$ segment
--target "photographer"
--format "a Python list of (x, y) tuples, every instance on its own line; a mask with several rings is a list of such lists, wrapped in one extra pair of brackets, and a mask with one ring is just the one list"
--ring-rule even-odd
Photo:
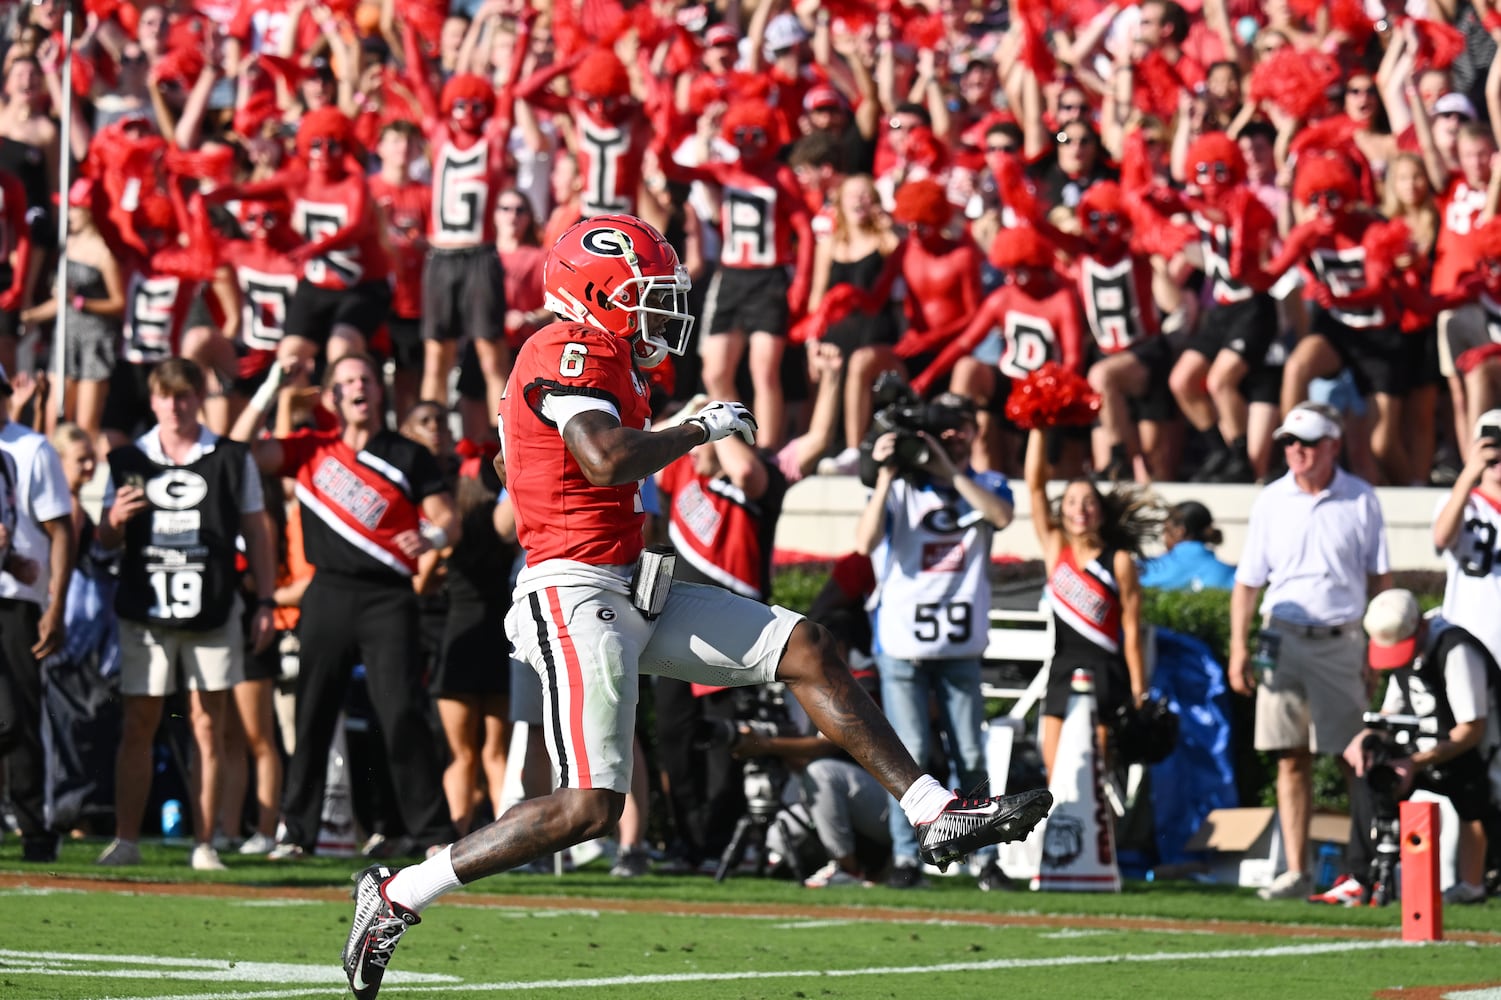
[[(807, 888), (824, 888), (843, 885), (873, 885), (866, 875), (879, 869), (889, 847), (889, 797), (880, 784), (829, 739), (817, 732), (794, 702), (789, 705), (790, 727), (765, 722), (739, 721), (730, 748), (735, 758), (746, 761), (770, 758), (796, 773), (800, 780), (803, 800), (811, 816), (818, 840), (831, 860), (803, 881)], [(845, 612), (837, 612), (819, 621), (833, 633), (843, 655), (848, 652), (848, 636), (853, 623)]]
[[(885, 713), (915, 759), (928, 761), (933, 745), (929, 714), (930, 695), (936, 698), (963, 792), (972, 794), (987, 780), (980, 734), (983, 707), (980, 692), (981, 655), (987, 643), (991, 588), (988, 573), (992, 537), (1013, 519), (1012, 493), (1004, 477), (997, 472), (975, 472), (966, 464), (977, 429), (972, 403), (960, 396), (945, 392), (926, 405), (896, 402), (876, 416), (879, 426), (892, 427), (891, 411), (899, 408), (897, 426), (875, 437), (869, 455), (878, 467), (871, 496), (857, 523), (856, 548), (871, 556), (877, 583), (870, 607)], [(920, 883), (917, 845), (913, 829), (898, 809), (889, 813), (894, 855), (890, 886), (911, 887)], [(978, 884), (988, 890), (1004, 882), (992, 855), (985, 857)]]
[(1446, 575), (1442, 613), (1447, 620), (1468, 630), (1494, 651), (1501, 651), (1501, 616), (1495, 612), (1501, 605), (1501, 483), (1501, 408), (1483, 413), (1476, 421), (1468, 460), (1434, 518), (1433, 537), (1435, 548), (1442, 554)]
[[(1356, 874), (1344, 877), (1315, 901), (1356, 905), (1373, 899), (1379, 903), (1392, 896), (1389, 880), (1396, 853), (1397, 805), (1417, 787), (1449, 797), (1461, 820), (1456, 883), (1443, 893), (1445, 903), (1484, 903), (1485, 824), (1496, 818), (1497, 786), (1489, 772), (1497, 741), (1489, 725), (1501, 678), (1495, 658), (1474, 635), (1436, 615), (1423, 619), (1414, 596), (1406, 590), (1388, 590), (1371, 600), (1363, 624), (1369, 637), (1368, 658), (1371, 668), (1392, 671), (1379, 716), (1369, 716), (1367, 727), (1350, 742), (1343, 755), (1360, 779), (1351, 786), (1352, 833), (1346, 859)], [(1396, 716), (1416, 717), (1413, 724), (1404, 726)]]

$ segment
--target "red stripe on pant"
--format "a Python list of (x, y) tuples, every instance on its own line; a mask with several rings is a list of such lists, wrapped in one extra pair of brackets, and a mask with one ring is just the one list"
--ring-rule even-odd
[(548, 588), (546, 592), (550, 611), (567, 674), (570, 695), (567, 707), (568, 725), (569, 754), (576, 764), (576, 779), (580, 788), (593, 788), (584, 731), (584, 693), (582, 671), (576, 649), (565, 623), (556, 588)]

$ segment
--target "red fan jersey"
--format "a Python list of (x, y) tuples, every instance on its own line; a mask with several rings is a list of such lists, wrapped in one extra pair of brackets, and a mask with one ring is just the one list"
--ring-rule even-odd
[(422, 283), (426, 254), (421, 235), (429, 232), (429, 214), (432, 196), (428, 185), (410, 181), (396, 186), (376, 175), (369, 179), (371, 195), (380, 211), (382, 227), (385, 235), (394, 283), (391, 311), (394, 316), (404, 319), (418, 319), (422, 310)]
[(465, 150), (454, 142), (452, 132), (446, 124), (436, 124), (429, 133), (433, 151), (431, 201), (428, 232), (433, 246), (443, 248), (462, 248), (495, 242), (494, 206), (499, 193), (510, 183), (506, 144), (511, 123), (503, 118), (491, 117), (481, 137)]
[(1078, 257), (1076, 267), (1077, 290), (1089, 330), (1100, 353), (1106, 355), (1114, 354), (1140, 341), (1158, 335), (1159, 327), (1151, 286), (1152, 272), (1149, 256), (1129, 253), (1116, 262), (1107, 264), (1087, 255)]
[(1229, 304), (1247, 300), (1256, 292), (1241, 280), (1250, 263), (1259, 263), (1276, 231), (1276, 221), (1268, 208), (1245, 186), (1233, 189), (1223, 210), (1226, 220), (1216, 219), (1197, 211), (1193, 211), (1193, 220), (1200, 233), (1205, 275), (1209, 279), (1214, 300), (1219, 304)]
[(585, 325), (561, 322), (548, 325), (528, 339), (515, 358), (499, 416), (508, 490), (513, 498), (519, 541), (533, 567), (551, 559), (567, 559), (593, 565), (625, 565), (633, 562), (641, 552), (644, 510), (638, 482), (617, 486), (597, 486), (589, 483), (556, 426), (543, 415), (543, 401), (549, 394), (560, 393), (607, 401), (614, 406), (624, 427), (648, 429), (650, 412), (647, 384), (635, 366), (629, 340)]
[(1070, 370), (1083, 373), (1082, 333), (1079, 304), (1073, 288), (1064, 284), (1039, 299), (1019, 285), (1005, 284), (989, 295), (964, 331), (946, 347), (912, 384), (917, 391), (926, 393), (935, 380), (950, 370), (959, 359), (973, 351), (993, 329), (999, 327), (1003, 337), (1003, 349), (996, 367), (1008, 378), (1021, 380), (1048, 361), (1059, 361)]
[(1479, 224), (1479, 217), (1485, 206), (1487, 190), (1470, 186), (1461, 175), (1452, 181), (1442, 200), (1442, 222), (1437, 236), (1436, 249), (1436, 261), (1433, 274), (1432, 291), (1440, 295), (1455, 290), (1461, 277), (1473, 270), (1478, 263), (1470, 236)]
[(794, 172), (786, 165), (774, 165), (761, 171), (747, 170), (740, 162), (715, 162), (704, 164), (697, 172), (711, 174), (722, 189), (721, 226), (723, 241), (720, 263), (727, 268), (762, 268), (795, 263), (797, 250), (793, 242), (796, 219), (807, 225), (808, 213)]
[(767, 466), (768, 478), (767, 489), (759, 498), (750, 498), (725, 475), (705, 476), (698, 473), (691, 453), (669, 464), (660, 474), (659, 485), (671, 499), (667, 507), (668, 533), (688, 578), (712, 583), (752, 599), (768, 601), (771, 590), (771, 567), (774, 535), (787, 485), (785, 477), (772, 463)]
[(268, 367), (285, 333), (285, 323), (292, 295), (297, 283), (296, 269), (287, 261), (284, 254), (265, 244), (252, 241), (238, 240), (225, 244), (220, 251), (222, 260), (233, 269), (240, 294), (241, 321), (238, 338), (252, 353), (241, 361), (241, 377), (254, 377)]
[(131, 272), (126, 281), (123, 333), (122, 359), (133, 364), (151, 364), (173, 356), (177, 351), (184, 321), (198, 283), (181, 279), (175, 276), (156, 274), (136, 269)]
[(1332, 235), (1320, 238), (1310, 251), (1304, 267), (1307, 274), (1327, 286), (1334, 299), (1327, 311), (1333, 318), (1346, 326), (1359, 329), (1381, 327), (1389, 324), (1394, 314), (1394, 306), (1388, 293), (1374, 288), (1367, 251), (1362, 242), (1366, 230), (1378, 220), (1376, 216), (1352, 213), (1341, 217)]
[(636, 214), (637, 197), (643, 174), (643, 160), (651, 138), (646, 122), (634, 113), (622, 124), (593, 121), (581, 101), (569, 100), (569, 113), (574, 122), (574, 138), (582, 187), (581, 202), (582, 215), (586, 217), (612, 213)]
[(325, 182), (309, 175), (294, 201), (293, 226), (307, 243), (316, 243), (342, 233), (341, 245), (304, 264), (302, 278), (319, 287), (334, 290), (350, 289), (363, 282), (384, 279), (389, 275), (389, 262), (381, 237), (376, 210), (365, 175), (349, 173), (335, 181)]

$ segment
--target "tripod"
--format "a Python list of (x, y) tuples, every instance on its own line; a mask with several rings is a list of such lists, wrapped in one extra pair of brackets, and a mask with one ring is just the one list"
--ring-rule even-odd
[(1400, 838), (1398, 817), (1381, 810), (1373, 823), (1373, 830), (1376, 836), (1375, 853), (1370, 865), (1367, 882), (1362, 891), (1360, 905), (1383, 906), (1396, 898), (1396, 868), (1400, 860)]
[[(729, 842), (722, 854), (714, 876), (717, 883), (723, 881), (731, 870), (739, 864), (750, 846), (755, 845), (756, 874), (759, 878), (766, 874), (768, 860), (767, 835), (772, 828), (780, 829), (785, 843), (795, 844), (793, 824), (803, 827), (805, 833), (809, 827), (781, 808), (781, 792), (787, 775), (778, 760), (762, 758), (753, 758), (745, 762), (744, 780), (747, 809), (737, 822)], [(803, 873), (795, 851), (790, 851), (787, 860), (796, 878), (802, 879)]]

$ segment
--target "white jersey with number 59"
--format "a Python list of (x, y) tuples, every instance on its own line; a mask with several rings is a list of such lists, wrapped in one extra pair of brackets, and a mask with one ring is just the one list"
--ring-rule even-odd
[(1493, 655), (1501, 656), (1501, 503), (1473, 490), (1466, 502), (1459, 535), (1452, 547), (1442, 553), (1446, 571), (1446, 582), (1442, 614), (1445, 619), (1464, 628), (1485, 643)]
[[(988, 572), (993, 527), (953, 490), (940, 491), (899, 477), (893, 482), (886, 503), (887, 533), (871, 555), (878, 586), (871, 602), (877, 652), (900, 659), (954, 659), (980, 656), (987, 644), (991, 590)], [(985, 473), (974, 474), (989, 488), (1010, 493), (999, 475), (992, 484)]]

